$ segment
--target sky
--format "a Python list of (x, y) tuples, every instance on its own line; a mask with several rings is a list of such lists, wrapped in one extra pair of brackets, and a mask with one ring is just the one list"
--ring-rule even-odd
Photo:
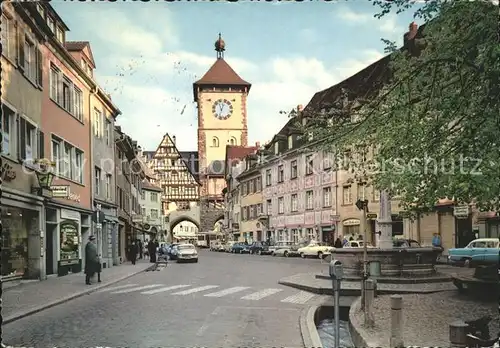
[(252, 84), (248, 100), (249, 145), (268, 142), (287, 121), (287, 112), (299, 105), (306, 105), (315, 93), (336, 84), (384, 56), (384, 46), (381, 37), (402, 44), (403, 36), (412, 20), (413, 11), (397, 15), (393, 13), (379, 19), (373, 18), (378, 9), (367, 0), (352, 0), (335, 2), (287, 3), (265, 3), (243, 2), (236, 3), (150, 2), (66, 2), (52, 1), (52, 5), (70, 29), (66, 40), (89, 41), (96, 64), (95, 76), (100, 85), (110, 94), (122, 113), (117, 119), (117, 124), (146, 150), (155, 150), (166, 132), (176, 136), (179, 151), (197, 150), (197, 115), (192, 93), (192, 83), (201, 77), (215, 61), (214, 43), (220, 31), (226, 44), (225, 59), (242, 78)]

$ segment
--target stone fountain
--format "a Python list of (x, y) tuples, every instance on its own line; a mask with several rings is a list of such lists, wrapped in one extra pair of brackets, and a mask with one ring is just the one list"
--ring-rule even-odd
[(377, 223), (378, 228), (380, 232), (379, 242), (376, 248), (341, 248), (335, 250), (332, 254), (332, 258), (341, 261), (344, 266), (344, 272), (346, 276), (354, 279), (363, 277), (364, 269), (364, 253), (366, 250), (367, 256), (367, 267), (370, 277), (381, 278), (423, 278), (436, 277), (437, 273), (435, 267), (436, 261), (441, 249), (431, 247), (401, 248), (393, 246), (392, 229), (391, 208), (389, 194), (385, 191), (381, 191), (380, 198), (380, 212)]

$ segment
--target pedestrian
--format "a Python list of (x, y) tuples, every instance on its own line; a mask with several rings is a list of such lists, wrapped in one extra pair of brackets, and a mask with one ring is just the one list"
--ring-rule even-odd
[(141, 240), (138, 240), (138, 245), (139, 255), (139, 259), (143, 259), (143, 244)]
[(97, 268), (98, 260), (97, 248), (95, 244), (95, 236), (91, 235), (85, 247), (85, 270), (84, 270), (86, 277), (85, 281), (86, 285), (92, 285), (90, 280), (98, 270)]
[(132, 265), (134, 265), (136, 264), (137, 254), (137, 245), (133, 240), (130, 246), (130, 258)]
[(341, 237), (338, 237), (335, 242), (334, 245), (335, 248), (342, 248), (343, 246), (342, 242), (340, 238)]
[(148, 244), (148, 251), (151, 263), (156, 263), (156, 247), (155, 243), (151, 240)]
[(98, 257), (98, 261), (96, 266), (97, 278), (98, 278), (97, 282), (100, 283), (101, 283), (101, 277), (102, 265), (101, 260), (101, 256), (99, 253)]

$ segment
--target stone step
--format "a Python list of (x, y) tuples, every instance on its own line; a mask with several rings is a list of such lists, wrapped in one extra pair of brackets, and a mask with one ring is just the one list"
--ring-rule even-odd
[[(374, 279), (379, 283), (394, 284), (415, 284), (434, 283), (451, 282), (452, 278), (450, 276), (437, 274), (439, 275), (428, 277), (393, 277), (387, 276), (373, 277), (369, 278)], [(349, 276), (344, 278), (344, 280), (349, 281), (361, 281), (362, 277), (353, 276)], [(318, 274), (314, 277), (317, 279), (326, 279), (331, 280), (330, 276), (325, 274)]]

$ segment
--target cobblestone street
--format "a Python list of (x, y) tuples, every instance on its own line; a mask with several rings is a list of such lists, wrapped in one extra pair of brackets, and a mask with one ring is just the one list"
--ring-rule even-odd
[(302, 347), (302, 342), (299, 327), (299, 316), (302, 308), (323, 300), (320, 296), (303, 292), (277, 284), (277, 279), (284, 275), (291, 275), (297, 272), (317, 272), (320, 261), (283, 258), (274, 258), (269, 256), (238, 255), (201, 251), (199, 264), (181, 264), (171, 263), (162, 271), (142, 273), (106, 288), (4, 326), (3, 340), (8, 344), (17, 346), (56, 347), (92, 346), (179, 347), (193, 346), (226, 347), (244, 346), (249, 347), (275, 346)]

